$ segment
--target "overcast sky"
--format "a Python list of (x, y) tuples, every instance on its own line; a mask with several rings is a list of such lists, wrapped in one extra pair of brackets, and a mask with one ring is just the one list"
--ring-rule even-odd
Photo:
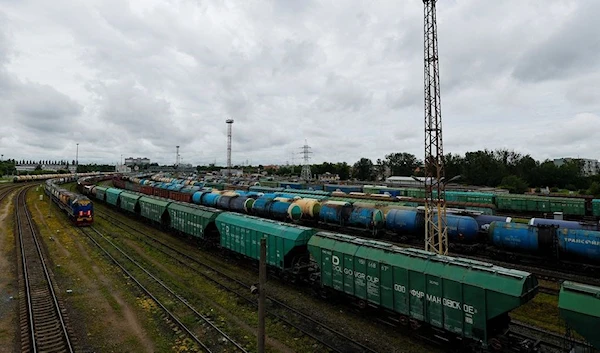
[[(5, 158), (74, 159), (78, 142), (80, 163), (117, 163), (122, 155), (147, 157), (162, 164), (175, 162), (175, 145), (180, 145), (184, 164), (226, 163), (226, 118), (233, 118), (233, 163), (298, 163), (305, 138), (312, 149), (312, 162), (357, 161), (360, 157), (381, 158), (391, 152), (410, 152), (423, 159), (423, 1), (415, 0), (398, 1), (300, 0), (255, 1), (147, 0), (0, 0), (0, 151)], [(460, 153), (482, 149), (509, 148), (540, 159), (573, 156), (600, 159), (600, 37), (599, 32), (600, 0), (533, 0), (439, 0), (437, 7), (444, 147), (445, 152)]]

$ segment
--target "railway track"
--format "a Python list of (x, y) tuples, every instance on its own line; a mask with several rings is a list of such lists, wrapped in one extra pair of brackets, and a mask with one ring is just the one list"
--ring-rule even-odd
[[(565, 351), (565, 347), (569, 345), (575, 344), (586, 347), (585, 343), (574, 340), (568, 340), (564, 337), (539, 328), (515, 321), (511, 327), (511, 334), (524, 340), (526, 339), (535, 343), (537, 347), (541, 346), (554, 351)], [(454, 253), (453, 255), (495, 264), (495, 265), (523, 270), (534, 274), (539, 278), (555, 282), (559, 282), (563, 280), (568, 280), (595, 285), (600, 285), (600, 280), (575, 273), (548, 269), (542, 269), (532, 266), (517, 264), (495, 260), (491, 260), (485, 257), (464, 255), (461, 253)], [(558, 289), (540, 286), (540, 292), (552, 295), (558, 295)], [(398, 245), (415, 247), (415, 244), (406, 244), (394, 242)], [(529, 334), (522, 334), (525, 330)], [(247, 284), (241, 288), (247, 288)], [(181, 256), (180, 252), (177, 256)], [(134, 229), (138, 233), (139, 231)]]
[(510, 333), (514, 335), (528, 338), (535, 337), (537, 338), (535, 345), (537, 347), (543, 347), (545, 352), (569, 352), (572, 348), (576, 346), (583, 350), (580, 352), (590, 352), (588, 353), (597, 352), (588, 344), (580, 340), (572, 338), (568, 338), (562, 335), (527, 324), (516, 320), (512, 320), (510, 326)]
[[(154, 274), (94, 227), (90, 227), (91, 231), (84, 229), (80, 230), (109, 258), (152, 299), (181, 330), (203, 350), (207, 352), (219, 351), (223, 349), (223, 344), (220, 339), (230, 342), (237, 351), (248, 353), (243, 347), (218, 327), (213, 321), (191, 305), (187, 300), (177, 293)], [(212, 330), (206, 330), (207, 326)], [(195, 317), (190, 320), (190, 316)]]
[(73, 336), (67, 324), (66, 311), (63, 306), (55, 291), (51, 275), (46, 265), (46, 260), (33, 221), (26, 204), (26, 195), (28, 187), (21, 189), (16, 197), (15, 215), (17, 232), (18, 250), (20, 256), (19, 271), (20, 292), (18, 297), (23, 298), (20, 302), (21, 348), (22, 352), (75, 352)]
[[(596, 286), (600, 286), (600, 277), (596, 274), (600, 272), (600, 266), (596, 266), (589, 264), (582, 265), (578, 264), (579, 268), (584, 272), (582, 267), (592, 270), (589, 275), (581, 274), (570, 270), (564, 271), (548, 267), (542, 268), (531, 265), (522, 264), (493, 259), (485, 256), (475, 256), (462, 252), (450, 251), (448, 255), (458, 257), (467, 258), (484, 262), (491, 263), (498, 266), (526, 271), (535, 275), (539, 278), (558, 283), (562, 281), (567, 280)], [(316, 223), (312, 224), (308, 223), (306, 225), (320, 230), (338, 232), (363, 238), (372, 239), (373, 235), (360, 229), (320, 224)], [(401, 247), (413, 247), (422, 249), (424, 248), (422, 240), (412, 237), (407, 237), (408, 241), (397, 241), (395, 233), (383, 232), (376, 237)], [(558, 290), (546, 288), (540, 291), (549, 294), (558, 294)]]
[[(174, 247), (155, 237), (142, 232), (115, 218), (110, 218), (102, 215), (103, 213), (96, 208), (96, 217), (99, 216), (116, 227), (133, 235), (165, 254), (175, 259), (183, 266), (187, 267), (224, 290), (233, 294), (250, 305), (257, 306), (256, 298), (251, 295), (249, 289), (252, 284), (236, 279), (204, 261), (199, 261), (197, 257)], [(332, 352), (377, 352), (370, 347), (357, 341), (332, 327), (313, 318), (299, 310), (271, 296), (267, 295), (270, 305), (266, 313), (272, 317), (285, 323), (317, 341), (326, 347)]]

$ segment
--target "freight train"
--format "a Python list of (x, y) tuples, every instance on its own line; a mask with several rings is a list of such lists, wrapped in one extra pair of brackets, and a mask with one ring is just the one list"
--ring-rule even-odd
[[(378, 205), (302, 198), (298, 195), (312, 197), (308, 194), (283, 192), (263, 194), (252, 191), (215, 191), (203, 190), (198, 186), (193, 187), (169, 184), (151, 184), (141, 179), (141, 185), (114, 178), (112, 183), (118, 187), (143, 193), (195, 204), (280, 220), (297, 221), (301, 218), (303, 225), (325, 228), (328, 224), (348, 228), (367, 230), (370, 236), (382, 236), (383, 231), (392, 239), (404, 241), (419, 238), (424, 232), (424, 213), (422, 209), (401, 206), (387, 205), (378, 209)], [(500, 259), (518, 260), (523, 261), (541, 259), (546, 263), (555, 267), (572, 262), (586, 264), (600, 264), (600, 234), (596, 225), (572, 221), (532, 218), (529, 225), (512, 223), (511, 217), (480, 214), (465, 215), (449, 213), (447, 217), (448, 235), (452, 251), (466, 253), (477, 252)], [(106, 192), (107, 188), (97, 187), (100, 192)], [(587, 270), (595, 270), (596, 266), (587, 266)], [(524, 257), (520, 254), (530, 254), (532, 258)], [(451, 210), (451, 212), (464, 212), (464, 210)]]
[(358, 238), (343, 234), (319, 231), (313, 228), (190, 204), (120, 189), (96, 187), (85, 189), (96, 199), (124, 212), (136, 215), (149, 222), (253, 260), (258, 260), (260, 238), (267, 238), (267, 264), (270, 272), (282, 278), (290, 278), (312, 284), (320, 295), (326, 297), (344, 297), (362, 307), (375, 307), (415, 330), (429, 331), (455, 345), (500, 348), (503, 344), (516, 347), (521, 342), (509, 342), (505, 335), (510, 321), (509, 312), (530, 301), (538, 291), (537, 278), (529, 273), (497, 267), (487, 263), (434, 254), (423, 250), (402, 248), (383, 242)]
[[(574, 219), (581, 219), (585, 217), (593, 217), (597, 220), (600, 219), (600, 199), (596, 199), (591, 195), (569, 195), (553, 193), (547, 195), (525, 194), (516, 194), (449, 190), (445, 192), (445, 198), (448, 205), (454, 207), (471, 204), (478, 204), (480, 208), (486, 207), (498, 212), (505, 212), (518, 213), (531, 216), (538, 216), (549, 213), (560, 212), (566, 217)], [(401, 198), (405, 201), (414, 202), (422, 204), (425, 194), (423, 188), (405, 187), (396, 187), (365, 185), (311, 184), (283, 181), (261, 181), (260, 185), (248, 186), (235, 186), (239, 189), (246, 188), (250, 191), (271, 192), (292, 191), (310, 193), (314, 195), (339, 196), (333, 194), (340, 192), (349, 196), (370, 195), (389, 195), (392, 200), (398, 201), (397, 198)], [(194, 183), (193, 181), (161, 177), (155, 176), (152, 180), (166, 183), (179, 182)], [(227, 184), (219, 183), (207, 183), (195, 182), (202, 185), (222, 190), (230, 188)]]
[[(52, 179), (56, 179), (74, 177), (75, 174), (39, 174), (37, 175), (26, 175), (16, 176), (13, 178), (13, 182), (16, 183), (35, 181)], [(80, 173), (76, 174), (77, 177), (84, 177), (88, 176), (97, 175), (98, 173), (89, 172), (91, 173)]]
[[(101, 188), (104, 192), (96, 193), (88, 178), (87, 187), (83, 192), (87, 194), (95, 193), (95, 197), (127, 213), (140, 215), (144, 219), (153, 223), (166, 225), (177, 233), (217, 245), (256, 260), (259, 252), (256, 246), (261, 235), (269, 238), (272, 243), (277, 243), (279, 252), (268, 252), (270, 270), (283, 278), (307, 274), (322, 296), (341, 292), (361, 305), (375, 305), (389, 312), (395, 312), (401, 322), (415, 328), (430, 324), (431, 315), (427, 312), (435, 307), (429, 307), (435, 297), (425, 294), (425, 300), (416, 305), (426, 305), (425, 315), (411, 309), (424, 291), (413, 291), (413, 286), (423, 286), (419, 272), (410, 272), (408, 278), (398, 275), (401, 281), (410, 279), (409, 286), (395, 285), (390, 277), (383, 275), (396, 260), (400, 260), (397, 247), (382, 242), (365, 240), (344, 235), (319, 232), (311, 228), (259, 219), (249, 216), (235, 215), (221, 210), (161, 199), (155, 199), (139, 193), (115, 189), (110, 190)], [(600, 288), (573, 282), (565, 282), (561, 287), (559, 298), (560, 313), (569, 327), (575, 330), (596, 348), (600, 350), (600, 342), (594, 329), (600, 321), (600, 298)], [(481, 215), (476, 221), (482, 228), (494, 222), (509, 223), (511, 218)], [(491, 305), (488, 309), (498, 312), (496, 305), (508, 305), (496, 294), (487, 298), (480, 296), (479, 300)], [(411, 254), (405, 263), (409, 267), (416, 259), (425, 259), (428, 254), (419, 250), (403, 249)], [(450, 308), (460, 309), (460, 300), (452, 301), (447, 298), (441, 302), (447, 315), (452, 315)], [(462, 270), (482, 263), (475, 261), (458, 259), (456, 263)], [(498, 348), (502, 345), (500, 337), (493, 338), (487, 333), (489, 345)], [(318, 203), (310, 202), (309, 210), (315, 214), (319, 212)], [(373, 282), (377, 282), (380, 298), (373, 294)], [(470, 306), (463, 306), (463, 312), (467, 323)], [(469, 336), (457, 328), (455, 338), (462, 335)], [(400, 293), (409, 293), (402, 302)], [(486, 263), (487, 272), (495, 268)], [(305, 250), (306, 237), (311, 238)], [(495, 280), (505, 278), (499, 273)], [(396, 266), (392, 271), (401, 274)], [(482, 289), (491, 284), (482, 279), (486, 283)], [(476, 270), (470, 274), (476, 278)], [(365, 262), (366, 258), (377, 261)], [(576, 342), (571, 342), (572, 348), (576, 346)], [(380, 277), (372, 275), (378, 271)], [(415, 267), (425, 270), (425, 266)], [(428, 261), (432, 267), (435, 262)], [(486, 341), (479, 340), (484, 346)], [(452, 281), (446, 281), (450, 286)]]
[(93, 204), (88, 197), (77, 193), (71, 192), (61, 187), (60, 184), (75, 181), (75, 177), (65, 177), (61, 178), (47, 180), (44, 186), (45, 192), (58, 207), (65, 212), (70, 220), (77, 226), (85, 226), (93, 224), (94, 215)]

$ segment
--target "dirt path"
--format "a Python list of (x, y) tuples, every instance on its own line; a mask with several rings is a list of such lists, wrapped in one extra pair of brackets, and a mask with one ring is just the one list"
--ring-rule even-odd
[(0, 353), (6, 353), (15, 351), (16, 339), (16, 328), (18, 327), (17, 316), (17, 305), (18, 301), (13, 299), (18, 294), (17, 290), (16, 271), (15, 239), (13, 232), (12, 209), (14, 192), (6, 198), (0, 209), (0, 275), (0, 315)]

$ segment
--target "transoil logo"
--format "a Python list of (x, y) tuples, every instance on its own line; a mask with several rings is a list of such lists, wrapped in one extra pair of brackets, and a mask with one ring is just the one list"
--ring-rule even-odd
[(565, 241), (569, 243), (574, 243), (587, 245), (600, 246), (600, 241), (594, 240), (583, 239), (569, 238), (565, 238)]

